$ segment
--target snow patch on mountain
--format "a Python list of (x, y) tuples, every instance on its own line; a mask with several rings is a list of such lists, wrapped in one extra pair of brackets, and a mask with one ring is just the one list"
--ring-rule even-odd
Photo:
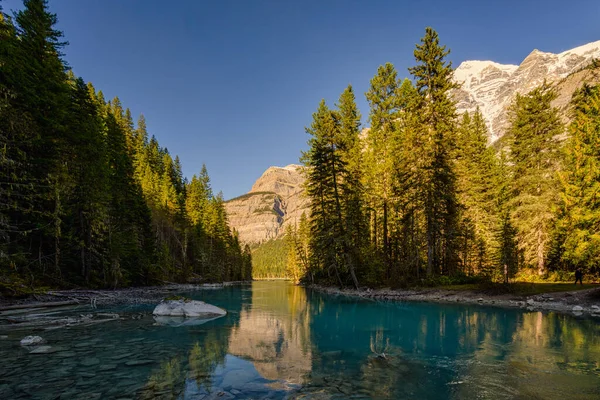
[(508, 125), (508, 109), (517, 93), (522, 94), (526, 93), (544, 82), (553, 83), (565, 77), (590, 63), (592, 59), (600, 58), (600, 40), (556, 54), (534, 50), (527, 56), (519, 66), (502, 64), (491, 61), (470, 60), (461, 63), (454, 73), (454, 81), (462, 86), (454, 91), (453, 96), (457, 103), (457, 110), (461, 113), (465, 111), (474, 112), (478, 106), (486, 121), (490, 134), (490, 142), (495, 141), (505, 133)]

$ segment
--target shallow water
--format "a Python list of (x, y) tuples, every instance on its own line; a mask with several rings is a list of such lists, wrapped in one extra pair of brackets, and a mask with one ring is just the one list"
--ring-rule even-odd
[[(68, 327), (52, 330), (14, 330), (0, 325), (0, 399), (109, 399), (113, 398), (148, 399), (327, 399), (331, 398), (418, 399), (600, 399), (600, 321), (558, 314), (476, 306), (417, 303), (383, 303), (317, 293), (282, 282), (256, 282), (251, 285), (228, 287), (189, 293), (189, 297), (203, 300), (226, 309), (229, 315), (200, 325), (174, 327), (157, 325), (151, 315), (152, 305), (103, 310), (119, 312), (126, 319), (85, 327)], [(30, 333), (45, 337), (53, 352), (48, 354), (32, 354), (18, 343), (20, 339)], [(86, 307), (60, 311), (68, 315), (78, 315), (97, 311)]]

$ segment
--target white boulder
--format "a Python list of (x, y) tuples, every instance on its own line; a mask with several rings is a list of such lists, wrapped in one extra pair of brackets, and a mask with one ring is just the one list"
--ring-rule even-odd
[(583, 307), (579, 306), (574, 306), (572, 310), (575, 312), (579, 312), (583, 311)]
[(160, 303), (153, 311), (153, 315), (157, 316), (180, 317), (194, 317), (211, 318), (223, 316), (227, 314), (225, 310), (210, 304), (201, 301), (191, 300), (168, 300)]
[(44, 343), (45, 343), (45, 341), (42, 337), (38, 336), (27, 336), (21, 340), (20, 344), (24, 346), (31, 346), (40, 345)]

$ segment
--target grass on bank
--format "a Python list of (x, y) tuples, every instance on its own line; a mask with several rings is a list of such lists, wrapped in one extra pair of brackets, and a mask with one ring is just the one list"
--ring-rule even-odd
[(479, 292), (491, 295), (511, 294), (519, 296), (529, 296), (550, 293), (577, 291), (589, 289), (600, 288), (599, 280), (597, 276), (583, 276), (586, 283), (582, 285), (574, 283), (575, 277), (574, 272), (551, 272), (542, 276), (538, 275), (536, 270), (523, 269), (507, 284), (498, 281), (502, 277), (496, 277), (497, 279), (491, 282), (483, 277), (475, 275), (468, 276), (464, 275), (458, 275), (449, 277), (445, 276), (425, 279), (419, 287), (427, 287), (442, 290)]

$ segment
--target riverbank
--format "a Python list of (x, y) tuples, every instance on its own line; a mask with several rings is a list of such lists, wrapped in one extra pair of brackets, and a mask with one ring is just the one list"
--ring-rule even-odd
[(0, 297), (0, 311), (22, 308), (39, 307), (51, 307), (54, 303), (58, 306), (65, 305), (92, 305), (93, 307), (119, 305), (147, 304), (160, 302), (163, 298), (175, 293), (197, 291), (195, 290), (218, 289), (227, 286), (245, 283), (248, 282), (224, 282), (226, 283), (206, 284), (170, 284), (162, 286), (121, 288), (113, 290), (97, 290), (85, 289), (63, 290), (50, 290), (46, 292), (27, 296), (28, 297), (18, 299), (14, 298)]
[[(317, 285), (307, 285), (308, 288), (334, 295), (352, 296), (379, 301), (404, 301), (473, 304), (534, 310), (589, 314), (600, 318), (600, 285), (588, 289), (557, 291), (556, 285), (548, 284), (545, 289), (542, 284), (527, 285), (527, 289), (509, 293), (495, 293), (491, 290), (478, 288), (474, 285), (454, 286), (450, 288), (441, 287), (402, 289), (342, 289)], [(172, 294), (199, 290), (216, 289), (249, 282), (228, 282), (215, 284), (172, 284), (161, 286), (124, 288), (113, 290), (95, 290), (85, 289), (63, 290), (53, 290), (19, 299), (0, 297), (0, 311), (24, 308), (50, 307), (72, 305), (90, 305), (94, 308), (101, 306), (146, 304), (157, 303)]]
[(473, 304), (500, 307), (518, 308), (530, 311), (551, 311), (565, 313), (572, 313), (576, 315), (589, 315), (600, 318), (600, 286), (582, 290), (558, 292), (545, 292), (535, 289), (536, 294), (505, 293), (497, 294), (490, 293), (489, 290), (473, 288), (461, 289), (462, 288), (446, 289), (442, 287), (405, 289), (342, 289), (317, 285), (309, 285), (306, 287), (322, 292), (334, 295), (339, 295), (357, 297), (379, 301), (398, 301)]
[(27, 329), (33, 331), (44, 331), (76, 326), (86, 326), (128, 319), (141, 319), (147, 316), (149, 312), (126, 313), (110, 311), (110, 306), (129, 306), (141, 304), (146, 304), (156, 305), (164, 299), (179, 293), (201, 290), (220, 289), (229, 286), (242, 284), (248, 282), (228, 282), (216, 284), (171, 284), (163, 286), (125, 288), (113, 290), (93, 290), (87, 289), (65, 290), (53, 290), (19, 299), (0, 297), (0, 331), (20, 330)]

